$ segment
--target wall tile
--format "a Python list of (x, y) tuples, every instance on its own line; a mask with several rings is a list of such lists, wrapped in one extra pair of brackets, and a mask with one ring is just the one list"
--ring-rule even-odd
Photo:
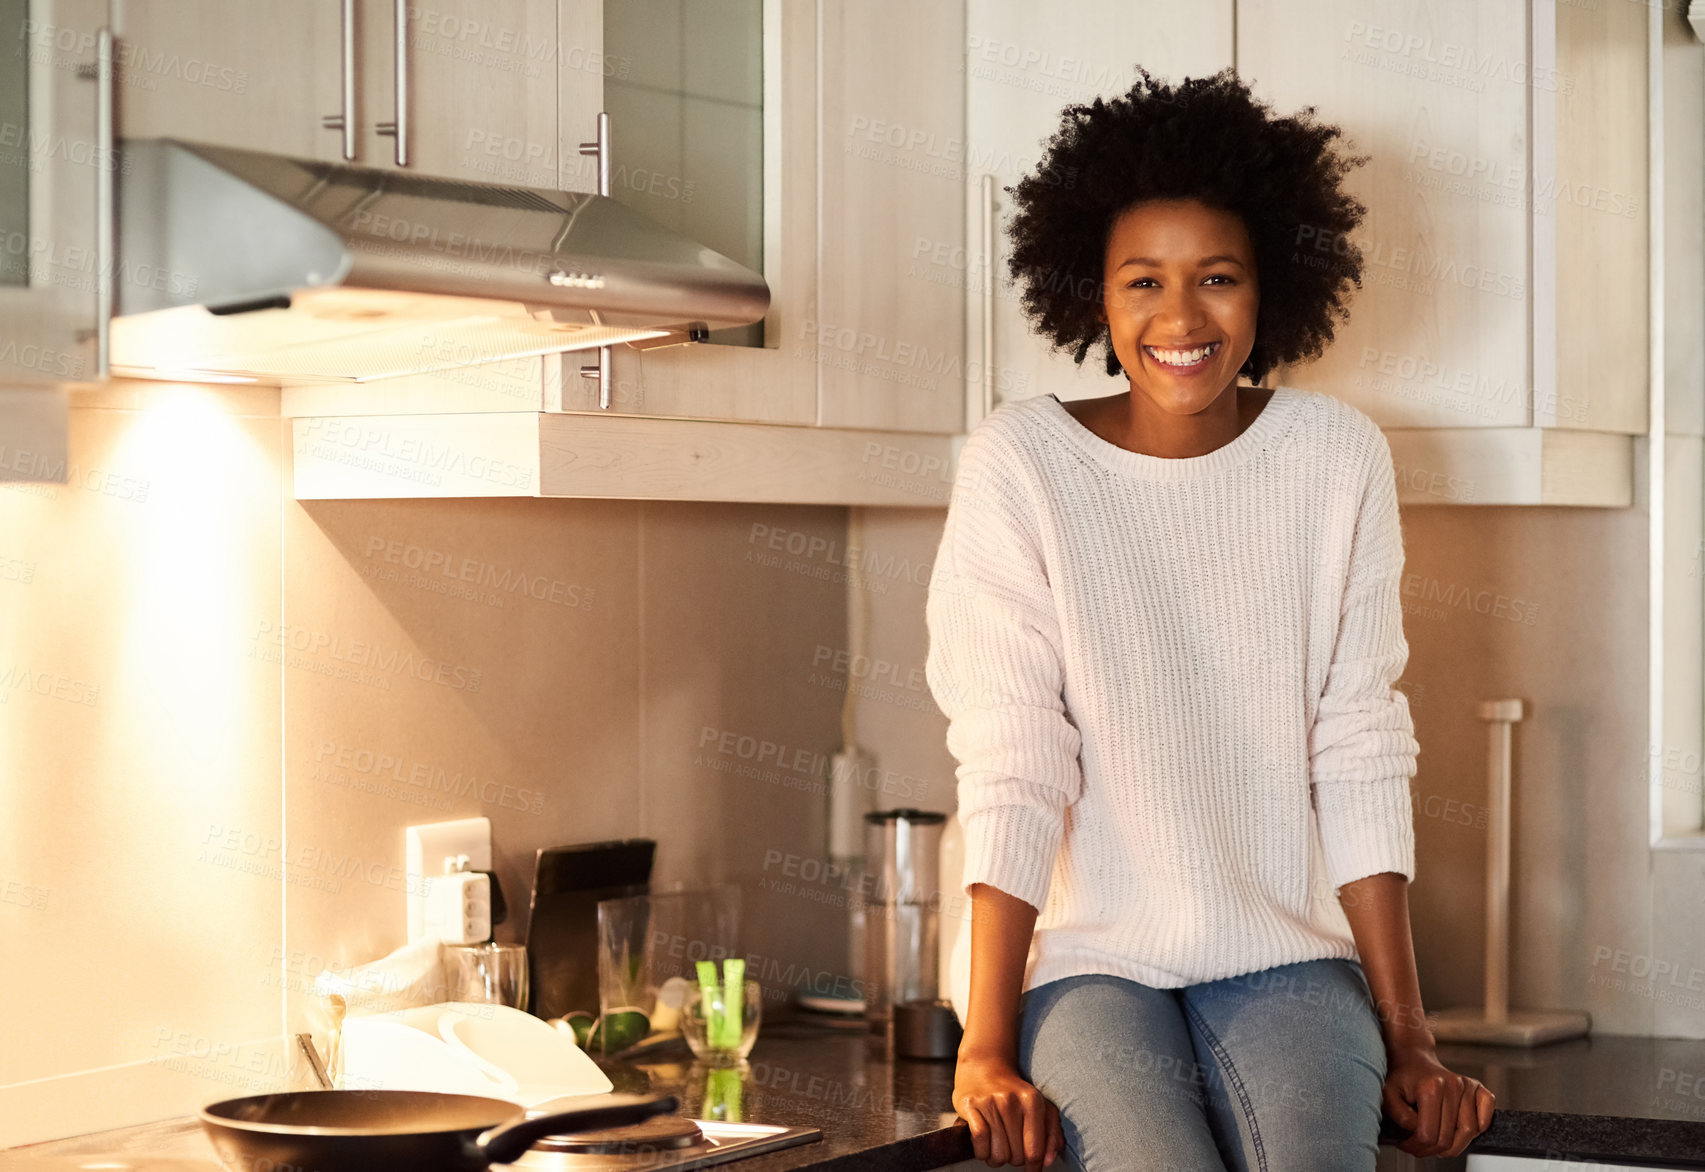
[(303, 978), (322, 962), (345, 966), (373, 960), (406, 941), (406, 904), (399, 880), (405, 826), (480, 815), (492, 820), (495, 870), (514, 911), (497, 936), (517, 940), (524, 931), (534, 852), (540, 847), (629, 836), (638, 832), (637, 514), (632, 501), (327, 501), (288, 507), (285, 534), (285, 773), (287, 826), (293, 840), (314, 853), (321, 882), (292, 889), (287, 927), (293, 977)]
[(775, 994), (792, 985), (828, 991), (845, 972), (846, 888), (816, 871), (806, 880), (797, 872), (824, 857), (829, 757), (839, 749), (844, 682), (831, 668), (847, 631), (845, 582), (812, 553), (844, 544), (846, 509), (652, 502), (644, 512), (645, 827), (659, 842), (657, 882), (734, 881), (742, 885), (745, 946), (765, 961), (752, 975)]
[[(0, 809), (0, 945), (11, 961), (0, 968), (0, 996), (11, 1009), (0, 1026), (0, 1086), (117, 1066), (95, 1123), (136, 1122), (128, 1090), (155, 1077), (188, 1076), (176, 1094), (186, 1109), (251, 1075), (240, 1066), (259, 1056), (262, 1075), (279, 1071), (262, 1050), (278, 1034), (280, 995), (228, 960), (234, 955), (264, 956), (281, 941), (279, 693), (277, 670), (251, 654), (255, 632), (277, 621), (280, 432), (274, 395), (259, 416), (252, 398), (161, 386), (145, 410), (73, 408), (68, 485), (22, 484), (0, 490)], [(43, 1122), (33, 1113), (0, 1107), (0, 1148), (21, 1141)]]

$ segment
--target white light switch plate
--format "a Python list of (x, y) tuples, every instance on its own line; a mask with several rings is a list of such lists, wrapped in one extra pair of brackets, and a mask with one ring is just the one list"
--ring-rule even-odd
[(444, 859), (466, 854), (469, 870), (490, 870), (492, 865), (490, 823), (488, 818), (480, 817), (409, 827), (405, 830), (405, 861), (409, 944), (415, 943), (424, 937), (426, 894), (430, 882), (444, 874)]

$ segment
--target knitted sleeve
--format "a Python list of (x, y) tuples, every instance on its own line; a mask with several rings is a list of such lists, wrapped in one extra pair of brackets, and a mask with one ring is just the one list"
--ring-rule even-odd
[(1064, 825), (1064, 811), (1081, 793), (1080, 732), (1064, 712), (1062, 641), (1035, 525), (1035, 507), (1025, 491), (1017, 452), (987, 423), (968, 438), (961, 453), (944, 532), (933, 569), (926, 606), (929, 641), (925, 675), (936, 702), (948, 719), (947, 746), (958, 762), (958, 810), (965, 837), (964, 889), (983, 882), (1041, 909), (1046, 900)]
[(1309, 738), (1311, 787), (1329, 879), (1334, 887), (1389, 870), (1414, 878), (1414, 841), (1409, 780), (1415, 773), (1418, 750), (1406, 696), (1392, 686), (1406, 665), (1409, 649), (1403, 632), (1400, 581), (1404, 558), (1396, 496), (1394, 467), (1387, 439), (1377, 431), (1376, 455), (1359, 509), (1335, 649)]

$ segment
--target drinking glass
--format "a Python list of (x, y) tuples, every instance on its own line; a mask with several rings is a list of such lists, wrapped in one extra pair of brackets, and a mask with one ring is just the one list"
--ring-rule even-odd
[(718, 1029), (725, 1024), (730, 1008), (724, 998), (725, 990), (720, 984), (708, 992), (695, 986), (681, 1007), (680, 1022), (681, 1030), (695, 1056), (713, 1066), (731, 1066), (743, 1062), (752, 1050), (758, 1034), (762, 1004), (761, 988), (755, 980), (745, 980), (743, 984), (738, 1032)]
[(599, 931), (599, 1007), (601, 1017), (612, 1023), (612, 1030), (599, 1033), (590, 1048), (612, 1053), (649, 1034), (675, 1032), (682, 1000), (681, 985), (697, 988), (697, 962), (738, 956), (740, 889), (736, 884), (719, 885), (601, 901), (597, 904)]
[(488, 942), (475, 945), (445, 945), (444, 960), (448, 989), (447, 1000), (497, 1004), (522, 1009), (527, 1005), (528, 985), (528, 968), (525, 945)]

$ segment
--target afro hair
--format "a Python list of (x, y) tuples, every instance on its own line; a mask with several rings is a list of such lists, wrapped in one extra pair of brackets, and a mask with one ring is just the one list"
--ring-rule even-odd
[(1011, 222), (1010, 272), (1020, 288), (1023, 309), (1042, 335), (1081, 364), (1096, 345), (1103, 346), (1109, 375), (1123, 373), (1101, 318), (1106, 241), (1117, 216), (1148, 200), (1191, 199), (1241, 217), (1251, 237), (1260, 292), (1254, 348), (1240, 373), (1258, 385), (1272, 367), (1318, 357), (1334, 337), (1334, 322), (1347, 319), (1349, 286), (1362, 287), (1362, 255), (1349, 238), (1367, 210), (1341, 186), (1347, 172), (1368, 159), (1335, 151), (1342, 129), (1317, 122), (1313, 105), (1290, 117), (1274, 117), (1268, 105), (1256, 99), (1232, 69), (1167, 86), (1138, 66), (1139, 79), (1125, 95), (1067, 107), (1037, 169), (1007, 189), (1018, 209)]

